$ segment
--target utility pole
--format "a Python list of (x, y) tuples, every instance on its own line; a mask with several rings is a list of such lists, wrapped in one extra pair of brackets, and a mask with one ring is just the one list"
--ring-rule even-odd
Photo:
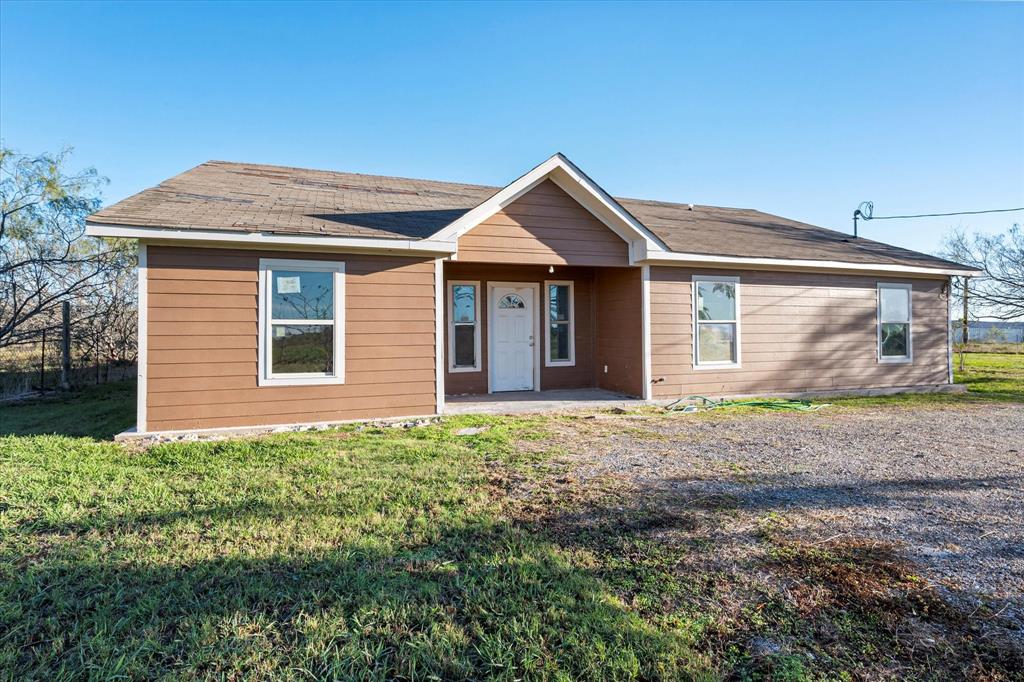
[(963, 302), (962, 339), (961, 350), (959, 359), (960, 367), (960, 372), (963, 373), (967, 346), (969, 339), (968, 317), (969, 303), (968, 284), (969, 286), (969, 277), (963, 276)]

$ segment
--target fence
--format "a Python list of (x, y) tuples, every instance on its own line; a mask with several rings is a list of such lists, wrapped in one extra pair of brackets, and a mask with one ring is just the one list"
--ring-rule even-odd
[[(1005, 323), (981, 321), (975, 322), (971, 321), (968, 326), (969, 337), (972, 342), (1013, 343), (1024, 343), (1024, 323)], [(960, 343), (963, 337), (962, 324), (958, 321), (954, 321), (954, 342)]]
[(41, 392), (132, 379), (137, 375), (134, 358), (113, 358), (71, 321), (70, 305), (64, 303), (61, 319), (48, 326), (40, 325), (38, 329), (20, 334), (16, 343), (0, 347), (0, 400)]

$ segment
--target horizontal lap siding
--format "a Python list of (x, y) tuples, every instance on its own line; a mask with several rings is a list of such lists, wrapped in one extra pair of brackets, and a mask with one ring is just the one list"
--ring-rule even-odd
[(547, 265), (613, 266), (628, 266), (628, 248), (625, 242), (553, 182), (545, 181), (461, 237), (458, 242), (458, 261)]
[(639, 397), (643, 397), (642, 283), (641, 268), (600, 270), (596, 278), (597, 320), (595, 370), (597, 387)]
[(697, 394), (718, 394), (829, 389), (851, 389), (946, 383), (947, 379), (947, 305), (942, 291), (944, 280), (904, 280), (913, 284), (913, 364), (883, 364), (876, 361), (877, 315), (876, 282), (902, 281), (894, 278), (770, 272), (721, 271), (717, 274), (740, 276), (741, 368), (728, 370), (694, 370), (691, 278), (694, 273), (713, 275), (715, 271), (662, 267), (651, 267), (651, 349), (654, 398), (675, 398)]
[[(208, 249), (150, 246), (148, 250), (148, 430), (191, 429), (324, 421), (434, 413), (435, 403), (434, 261), (407, 257)], [(317, 259), (346, 262), (345, 385), (259, 387), (257, 383), (258, 323), (257, 292), (259, 258)]]
[[(492, 265), (451, 262), (445, 265), (445, 295), (446, 335), (450, 307), (447, 284), (451, 280), (480, 281), (481, 370), (472, 372), (446, 372), (445, 390), (448, 395), (473, 394), (486, 394), (488, 389), (488, 359), (487, 326), (488, 314), (487, 285), (489, 281), (535, 283), (540, 285), (541, 300), (536, 306), (542, 338), (540, 361), (540, 381), (542, 390), (594, 387), (593, 362), (593, 280), (596, 272), (589, 268), (556, 268), (554, 274), (550, 274), (547, 267), (496, 264)], [(570, 280), (574, 282), (575, 336), (575, 365), (569, 366), (544, 367), (547, 338), (544, 323), (544, 308), (545, 294), (543, 283), (547, 280)], [(445, 368), (449, 367), (446, 342)]]

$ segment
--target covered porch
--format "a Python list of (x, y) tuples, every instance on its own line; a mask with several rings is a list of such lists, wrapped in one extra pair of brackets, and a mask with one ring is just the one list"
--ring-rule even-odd
[(446, 412), (510, 412), (593, 406), (610, 406), (643, 397), (642, 268), (620, 267), (478, 263), (453, 261), (444, 263), (444, 331)]

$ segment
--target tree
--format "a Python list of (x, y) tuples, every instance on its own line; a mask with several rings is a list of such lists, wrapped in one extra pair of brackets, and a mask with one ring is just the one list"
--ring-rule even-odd
[(63, 300), (84, 298), (110, 283), (107, 275), (130, 266), (129, 248), (126, 243), (84, 239), (85, 217), (100, 207), (99, 189), (105, 182), (93, 168), (72, 174), (65, 171), (70, 151), (65, 150), (55, 155), (28, 156), (0, 148), (0, 347), (31, 339), (42, 329), (56, 326), (57, 310)]
[[(973, 315), (1001, 320), (1024, 318), (1024, 232), (1016, 223), (1004, 234), (991, 235), (978, 233), (968, 235), (964, 230), (955, 230), (946, 237), (943, 244), (943, 255), (947, 258), (982, 270), (984, 274), (970, 280), (968, 301)], [(954, 289), (954, 295), (962, 304), (964, 283), (958, 282)]]

